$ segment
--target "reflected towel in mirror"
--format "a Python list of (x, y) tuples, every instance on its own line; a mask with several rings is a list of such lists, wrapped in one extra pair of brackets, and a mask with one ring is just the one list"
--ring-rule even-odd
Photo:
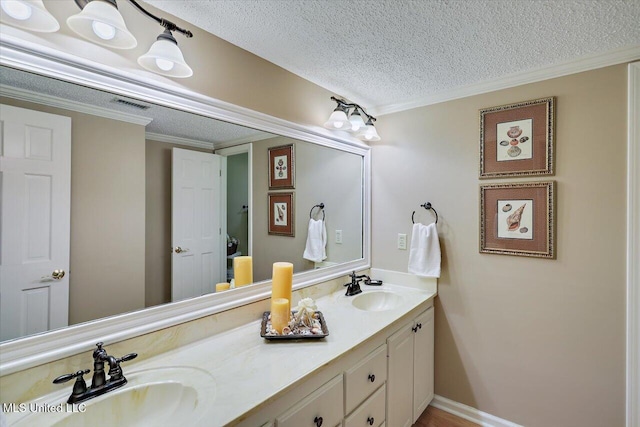
[(308, 229), (308, 234), (306, 242), (306, 246), (303, 254), (303, 258), (314, 262), (320, 262), (326, 259), (326, 246), (327, 238), (324, 220), (320, 220), (310, 219)]
[(413, 225), (409, 258), (408, 272), (422, 277), (430, 277), (439, 278), (441, 269), (441, 253), (437, 231), (437, 227), (435, 223), (427, 225), (417, 223)]

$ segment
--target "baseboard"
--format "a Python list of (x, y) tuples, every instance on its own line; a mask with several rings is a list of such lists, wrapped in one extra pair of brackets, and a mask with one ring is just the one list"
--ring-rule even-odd
[(437, 394), (429, 405), (485, 427), (523, 427), (518, 424), (509, 421), (481, 411), (477, 409), (438, 395)]

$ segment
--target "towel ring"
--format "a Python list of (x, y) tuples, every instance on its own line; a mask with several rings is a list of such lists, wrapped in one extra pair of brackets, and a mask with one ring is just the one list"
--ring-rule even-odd
[[(427, 202), (419, 206), (424, 208), (427, 210), (431, 210), (434, 212), (436, 219), (435, 223), (437, 224), (438, 222), (438, 215), (436, 210), (432, 206), (430, 202)], [(414, 217), (416, 211), (413, 211), (412, 216), (412, 223), (415, 224)]]
[(324, 207), (325, 207), (324, 203), (320, 203), (320, 204), (315, 205), (311, 208), (310, 213), (310, 219), (313, 219), (312, 212), (313, 214), (313, 210), (317, 207), (322, 211), (323, 215), (322, 219), (324, 220), (325, 218), (325, 214)]

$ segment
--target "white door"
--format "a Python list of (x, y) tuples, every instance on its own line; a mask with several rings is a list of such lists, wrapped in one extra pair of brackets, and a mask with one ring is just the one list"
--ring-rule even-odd
[(430, 308), (414, 320), (414, 372), (413, 377), (414, 381), (413, 398), (413, 422), (417, 420), (430, 403), (434, 396), (434, 309)]
[(412, 324), (407, 324), (400, 330), (387, 339), (388, 355), (387, 392), (386, 423), (389, 426), (400, 427), (409, 427), (413, 424), (412, 420), (413, 398), (413, 370), (414, 334), (411, 328)]
[(209, 153), (173, 148), (172, 161), (172, 301), (175, 301), (214, 292), (216, 283), (224, 281), (226, 273), (226, 254), (221, 251), (226, 245), (226, 237), (222, 241), (222, 214), (226, 207), (222, 185), (222, 170), (224, 159), (220, 156)]
[[(0, 105), (0, 125), (2, 130), (0, 144), (0, 179), (1, 185), (0, 208), (0, 341), (61, 327), (68, 326), (69, 283), (71, 118), (4, 105)], [(54, 269), (65, 273), (54, 274)]]

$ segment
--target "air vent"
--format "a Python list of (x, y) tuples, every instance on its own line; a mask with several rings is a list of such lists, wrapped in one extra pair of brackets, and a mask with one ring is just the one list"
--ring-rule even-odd
[(151, 107), (150, 106), (133, 102), (125, 99), (119, 98), (114, 98), (111, 102), (116, 104), (123, 105), (128, 107), (135, 108), (141, 110), (147, 110)]

